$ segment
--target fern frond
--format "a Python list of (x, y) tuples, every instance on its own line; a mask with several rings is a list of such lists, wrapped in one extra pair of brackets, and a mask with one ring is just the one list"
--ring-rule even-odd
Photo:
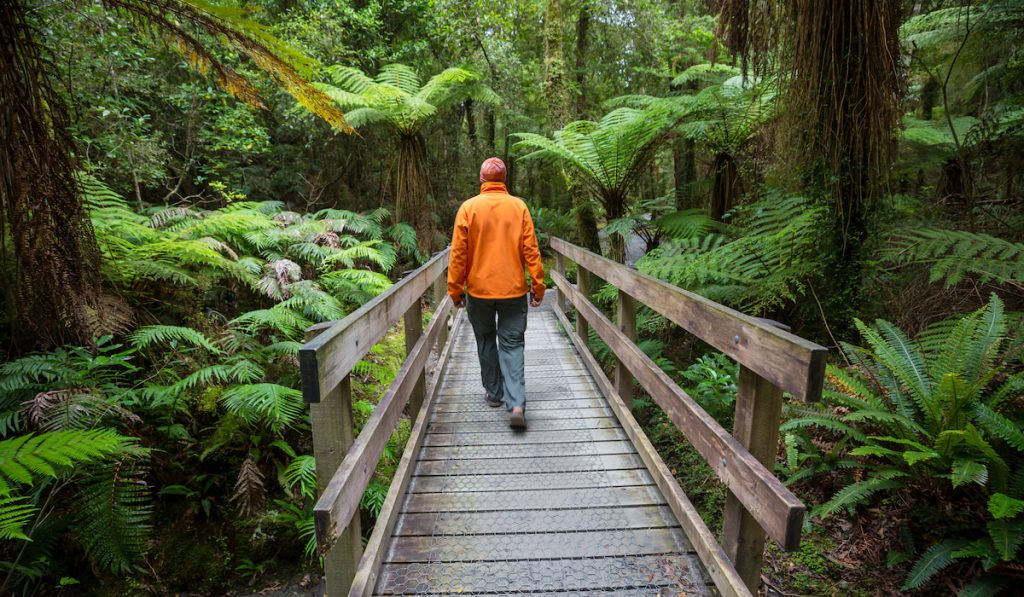
[(89, 556), (95, 561), (99, 568), (119, 574), (127, 574), (134, 571), (146, 547), (152, 526), (151, 519), (153, 509), (148, 485), (142, 477), (141, 471), (122, 463), (109, 467), (92, 477), (93, 481), (83, 489), (77, 500), (76, 530)]
[(307, 499), (314, 499), (316, 496), (317, 485), (316, 476), (316, 468), (315, 457), (308, 455), (300, 455), (293, 459), (286, 468), (282, 477), (285, 489), (292, 491), (298, 486), (300, 494)]
[(952, 539), (932, 546), (925, 551), (912, 568), (901, 589), (907, 591), (920, 587), (936, 574), (954, 562), (951, 556), (953, 552), (963, 548), (967, 542), (961, 539)]
[(31, 539), (24, 532), (25, 525), (34, 518), (38, 511), (37, 507), (29, 501), (29, 497), (21, 496), (0, 497), (0, 540), (7, 540), (18, 539), (27, 541)]
[(8, 495), (19, 484), (32, 485), (36, 479), (43, 477), (54, 477), (76, 465), (97, 462), (127, 454), (141, 454), (141, 449), (136, 446), (134, 438), (123, 436), (110, 429), (95, 429), (91, 430), (70, 430), (24, 435), (0, 441), (0, 496)]
[(896, 264), (920, 264), (931, 267), (930, 282), (942, 281), (946, 287), (953, 287), (970, 275), (976, 275), (981, 283), (1007, 283), (1019, 286), (1024, 285), (1024, 243), (1015, 242), (982, 233), (932, 228), (906, 229), (894, 233), (883, 255), (886, 261)]
[(831, 499), (817, 507), (814, 511), (814, 515), (825, 518), (845, 508), (849, 508), (866, 500), (878, 492), (902, 487), (906, 484), (899, 479), (873, 477), (862, 481), (853, 483), (841, 489)]
[(305, 415), (305, 406), (301, 399), (301, 391), (271, 383), (261, 383), (231, 386), (224, 391), (222, 399), (226, 408), (250, 423), (263, 422), (276, 431), (296, 425)]
[(201, 332), (184, 326), (158, 325), (142, 326), (129, 337), (132, 344), (138, 348), (143, 349), (156, 344), (169, 344), (174, 347), (179, 342), (203, 349), (213, 354), (219, 354), (223, 353), (214, 343)]

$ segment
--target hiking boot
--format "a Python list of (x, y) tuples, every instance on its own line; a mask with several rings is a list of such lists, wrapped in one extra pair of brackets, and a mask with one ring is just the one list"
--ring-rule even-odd
[(492, 397), (489, 393), (485, 393), (485, 400), (486, 404), (490, 407), (498, 407), (503, 404), (503, 400), (499, 398)]
[(510, 427), (519, 430), (525, 430), (527, 426), (524, 407), (515, 407), (510, 415)]

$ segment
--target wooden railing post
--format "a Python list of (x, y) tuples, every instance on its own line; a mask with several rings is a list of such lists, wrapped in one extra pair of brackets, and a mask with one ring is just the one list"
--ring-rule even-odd
[[(770, 471), (774, 470), (781, 415), (783, 390), (741, 364), (739, 369), (733, 435), (756, 459)], [(759, 588), (765, 538), (765, 532), (735, 496), (729, 491), (724, 511), (722, 545), (748, 589), (756, 595)], [(789, 328), (778, 323), (778, 327)]]
[[(590, 286), (590, 272), (581, 265), (577, 264), (577, 286), (579, 291), (587, 301), (589, 300)], [(576, 333), (581, 340), (584, 346), (587, 346), (589, 341), (589, 325), (585, 318), (579, 314), (577, 309), (576, 324)]]
[[(565, 275), (565, 257), (560, 253), (555, 253), (555, 270), (564, 277)], [(557, 299), (556, 303), (559, 310), (564, 314), (566, 310), (566, 302), (564, 289), (557, 292)]]
[[(422, 311), (421, 300), (416, 300), (404, 314), (405, 341), (406, 355), (408, 356), (423, 333)], [(423, 401), (425, 386), (425, 372), (421, 371), (408, 402), (408, 412), (413, 421), (417, 416)]]
[[(434, 309), (436, 314), (437, 309), (447, 294), (447, 275), (441, 275), (434, 281), (433, 286)], [(447, 344), (448, 332), (448, 327), (446, 324), (440, 331), (437, 343), (439, 349)]]
[[(636, 303), (635, 299), (620, 289), (618, 293), (617, 306), (617, 322), (619, 328), (629, 340), (635, 343), (637, 339), (636, 318)], [(618, 394), (627, 405), (631, 404), (633, 383), (631, 374), (621, 361), (616, 357), (615, 378), (615, 386)]]
[[(351, 405), (351, 379), (346, 375), (333, 391), (322, 397), (321, 402), (310, 404), (314, 454), (316, 465), (318, 495), (323, 492), (354, 441), (354, 427)], [(347, 594), (352, 583), (362, 552), (360, 516), (357, 512), (351, 519), (345, 530), (333, 547), (324, 555), (325, 593), (330, 596)], [(307, 341), (317, 334), (307, 334)]]

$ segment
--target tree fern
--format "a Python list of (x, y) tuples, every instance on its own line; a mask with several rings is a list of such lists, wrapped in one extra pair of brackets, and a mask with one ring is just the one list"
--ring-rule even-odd
[(123, 436), (110, 429), (60, 431), (37, 434), (31, 433), (0, 441), (0, 496), (7, 496), (20, 484), (31, 485), (41, 478), (53, 478), (77, 465), (100, 461), (121, 455), (142, 453), (142, 449), (137, 447), (133, 438)]
[(81, 492), (76, 500), (75, 527), (87, 553), (99, 568), (119, 574), (127, 574), (136, 570), (136, 565), (145, 550), (151, 529), (152, 506), (149, 489), (140, 472), (126, 464), (117, 464), (98, 472)]

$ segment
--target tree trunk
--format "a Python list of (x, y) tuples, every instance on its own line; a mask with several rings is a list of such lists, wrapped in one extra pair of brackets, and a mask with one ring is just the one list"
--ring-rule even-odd
[(0, 35), (5, 41), (0, 44), (0, 139), (0, 238), (10, 234), (17, 288), (12, 298), (18, 329), (38, 347), (47, 347), (66, 342), (91, 343), (97, 315), (93, 309), (100, 288), (99, 255), (94, 232), (80, 197), (71, 153), (73, 141), (67, 130), (67, 109), (62, 99), (54, 90), (46, 69), (48, 64), (42, 47), (36, 41), (22, 0), (0, 2)]
[(463, 104), (466, 122), (467, 124), (467, 138), (471, 147), (475, 146), (477, 142), (476, 135), (476, 128), (473, 110), (473, 99), (466, 99)]
[(681, 138), (674, 141), (673, 146), (675, 196), (676, 210), (690, 209), (694, 207), (692, 186), (696, 180), (695, 144), (693, 140)]
[(399, 155), (394, 169), (395, 199), (395, 212), (394, 219), (396, 223), (406, 218), (417, 233), (417, 245), (420, 251), (429, 255), (433, 252), (435, 231), (434, 214), (430, 204), (430, 185), (425, 166), (424, 143), (418, 134), (399, 137)]
[(575, 67), (577, 90), (576, 114), (578, 119), (585, 119), (587, 114), (586, 77), (587, 72), (586, 65), (586, 59), (587, 39), (590, 22), (590, 8), (586, 0), (581, 1), (576, 27), (576, 44)]
[(738, 173), (735, 160), (731, 155), (723, 152), (716, 155), (713, 162), (714, 174), (714, 179), (712, 191), (710, 216), (717, 221), (722, 221), (725, 214), (736, 205), (740, 194)]
[[(571, 116), (570, 98), (566, 84), (566, 75), (564, 51), (564, 15), (561, 0), (548, 0), (545, 23), (545, 57), (546, 77), (545, 88), (549, 109), (549, 118), (552, 130), (559, 130), (568, 123)], [(576, 214), (576, 242), (600, 254), (600, 245), (597, 228), (597, 221), (590, 198), (569, 172), (563, 171), (567, 190), (572, 197), (573, 207)], [(577, 40), (577, 52), (581, 50)]]
[[(605, 197), (603, 202), (606, 214), (609, 221), (615, 220), (624, 216), (626, 211), (625, 197), (618, 195), (611, 195)], [(608, 257), (619, 263), (625, 263), (625, 241), (620, 235), (607, 235), (609, 250)]]

